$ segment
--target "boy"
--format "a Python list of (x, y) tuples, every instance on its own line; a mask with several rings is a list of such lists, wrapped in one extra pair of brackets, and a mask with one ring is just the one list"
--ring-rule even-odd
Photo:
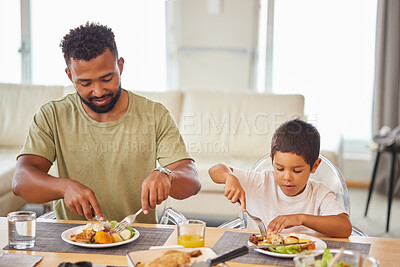
[[(240, 202), (244, 212), (248, 208), (250, 213), (261, 218), (269, 230), (279, 232), (290, 227), (290, 232), (310, 232), (310, 229), (332, 237), (348, 237), (352, 231), (352, 226), (347, 213), (336, 200), (334, 192), (321, 182), (309, 181), (310, 174), (316, 171), (321, 161), (319, 157), (320, 143), (320, 137), (316, 128), (309, 123), (296, 119), (282, 124), (274, 133), (271, 144), (271, 157), (274, 171), (253, 172), (232, 168), (222, 164), (216, 164), (209, 169), (209, 174), (213, 181), (220, 184), (225, 184), (225, 196), (233, 203)], [(258, 229), (253, 221), (248, 220), (248, 229)]]

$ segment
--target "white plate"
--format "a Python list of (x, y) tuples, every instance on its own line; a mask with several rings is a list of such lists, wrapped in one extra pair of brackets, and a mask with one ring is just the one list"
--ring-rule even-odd
[[(308, 239), (312, 241), (316, 241), (315, 246), (315, 250), (319, 250), (327, 248), (327, 244), (322, 240), (318, 238), (312, 236), (301, 234), (301, 237), (305, 239)], [(265, 254), (271, 256), (283, 258), (293, 258), (298, 254), (289, 254), (270, 252), (272, 251), (261, 249), (253, 249), (256, 251), (260, 253)], [(248, 242), (249, 245), (254, 244), (249, 241)], [(282, 234), (282, 236), (289, 235), (289, 234)], [(291, 235), (297, 236), (296, 235), (296, 234), (290, 234)]]
[(64, 231), (61, 235), (61, 238), (66, 242), (73, 245), (90, 248), (104, 248), (118, 246), (133, 242), (135, 240), (140, 236), (139, 231), (134, 228), (135, 234), (133, 237), (128, 240), (127, 240), (120, 242), (105, 244), (91, 244), (75, 242), (70, 240), (71, 235), (80, 233), (82, 230), (82, 226), (77, 226)]
[[(129, 267), (135, 267), (138, 262), (145, 263), (152, 261), (158, 257), (159, 257), (164, 253), (169, 250), (176, 250), (184, 252), (190, 252), (194, 250), (199, 250), (203, 253), (199, 257), (191, 258), (191, 263), (194, 263), (208, 260), (208, 259), (216, 257), (217, 255), (211, 248), (203, 247), (189, 248), (169, 247), (164, 247), (160, 246), (155, 249), (148, 250), (134, 251), (127, 254), (128, 261)], [(216, 265), (221, 267), (221, 266), (225, 267), (229, 265), (223, 264)]]

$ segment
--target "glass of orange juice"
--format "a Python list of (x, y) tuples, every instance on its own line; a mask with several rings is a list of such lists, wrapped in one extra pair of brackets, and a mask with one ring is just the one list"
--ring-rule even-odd
[(185, 220), (179, 223), (177, 228), (178, 240), (178, 244), (183, 246), (186, 247), (204, 247), (205, 243), (205, 233), (206, 223), (200, 220), (188, 219), (190, 220)]

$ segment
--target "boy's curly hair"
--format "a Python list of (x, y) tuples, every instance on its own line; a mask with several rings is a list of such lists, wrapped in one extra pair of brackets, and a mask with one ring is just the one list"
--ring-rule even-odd
[(271, 145), (271, 156), (273, 161), (274, 156), (277, 151), (285, 153), (294, 153), (299, 156), (302, 156), (307, 163), (310, 164), (311, 169), (316, 160), (318, 159), (320, 150), (320, 135), (317, 129), (312, 125), (299, 119), (294, 119), (286, 122), (277, 128), (272, 138)]
[(87, 22), (86, 24), (70, 30), (70, 32), (64, 36), (60, 43), (66, 64), (69, 68), (69, 61), (71, 58), (76, 59), (82, 59), (88, 61), (102, 54), (107, 48), (118, 58), (118, 54), (117, 47), (115, 41), (114, 34), (111, 29), (106, 26), (95, 23), (91, 23)]

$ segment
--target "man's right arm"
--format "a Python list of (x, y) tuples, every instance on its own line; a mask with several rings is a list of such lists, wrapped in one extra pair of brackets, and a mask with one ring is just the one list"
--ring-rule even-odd
[(62, 192), (63, 184), (62, 186), (63, 181), (61, 179), (57, 179), (47, 174), (52, 164), (46, 159), (42, 157), (34, 155), (23, 155), (18, 158), (12, 185), (14, 194), (19, 196), (32, 203), (43, 203), (58, 199), (63, 198)]
[(32, 203), (45, 203), (52, 200), (63, 199), (68, 208), (73, 212), (80, 215), (85, 215), (86, 219), (91, 219), (93, 216), (93, 210), (99, 219), (103, 217), (100, 207), (93, 191), (80, 183), (71, 179), (60, 178), (56, 178), (48, 174), (47, 173), (51, 166), (51, 163), (46, 159), (42, 157), (34, 155), (23, 155), (18, 158), (15, 172), (12, 184), (14, 194), (19, 196)]

